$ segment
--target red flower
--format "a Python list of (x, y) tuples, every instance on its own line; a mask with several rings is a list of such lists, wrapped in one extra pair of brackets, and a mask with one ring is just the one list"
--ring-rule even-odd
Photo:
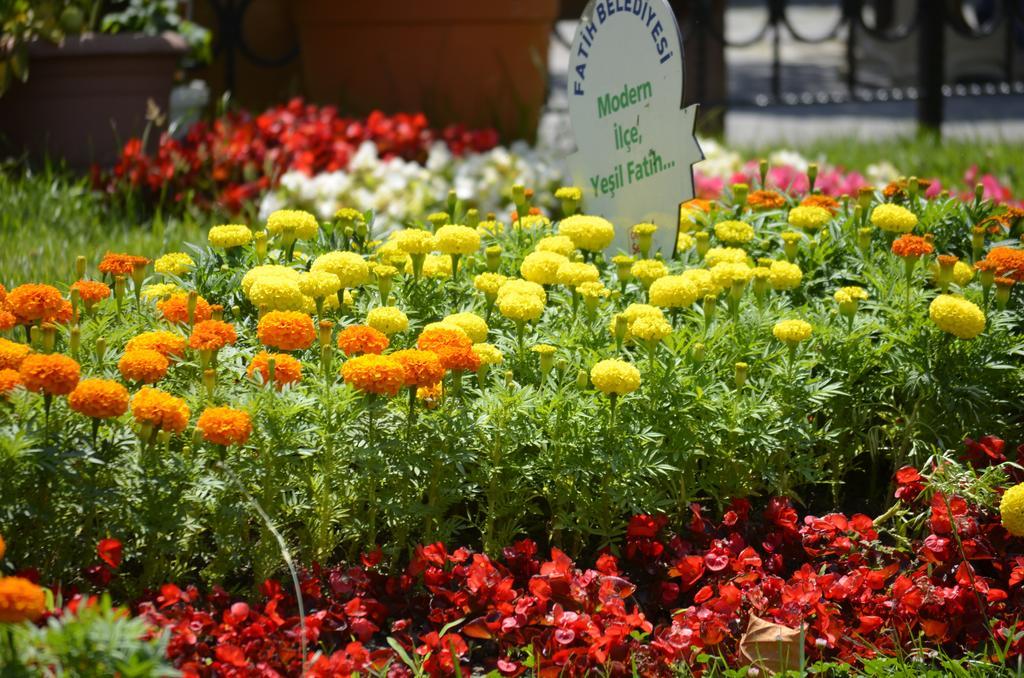
[(106, 563), (111, 569), (117, 569), (120, 565), (122, 561), (122, 545), (119, 540), (111, 538), (107, 538), (100, 540), (97, 546), (97, 553), (100, 559)]

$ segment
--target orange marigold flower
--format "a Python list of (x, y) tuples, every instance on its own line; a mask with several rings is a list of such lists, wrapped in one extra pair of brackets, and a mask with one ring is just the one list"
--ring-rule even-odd
[(173, 433), (179, 433), (187, 427), (190, 415), (190, 411), (185, 401), (156, 388), (146, 386), (136, 393), (131, 400), (131, 408), (133, 416), (138, 423), (151, 426), (155, 428)]
[(125, 345), (125, 352), (144, 349), (157, 351), (166, 357), (174, 356), (183, 357), (186, 346), (185, 338), (171, 332), (159, 330), (142, 333), (131, 339)]
[(474, 371), (479, 368), (480, 358), (472, 349), (472, 340), (464, 334), (443, 328), (432, 328), (422, 332), (417, 342), (417, 347), (421, 350), (434, 352), (439, 358), (443, 367), (448, 370), (461, 371)]
[[(904, 197), (910, 184), (908, 179), (899, 179), (888, 184), (883, 190), (883, 195), (887, 198), (900, 197)], [(926, 179), (917, 179), (918, 193), (924, 193), (930, 187), (932, 182)]]
[(45, 596), (42, 588), (30, 581), (21, 577), (14, 576), (0, 578), (0, 623), (16, 624), (25, 621), (34, 621), (43, 615), (46, 610), (45, 603)]
[(72, 284), (71, 289), (77, 290), (80, 298), (86, 305), (88, 309), (93, 305), (111, 296), (111, 288), (103, 282), (83, 279)]
[(7, 296), (6, 303), (8, 307), (22, 324), (43, 321), (53, 321), (61, 312), (65, 301), (57, 288), (43, 284), (24, 284), (13, 288)]
[(1024, 250), (1017, 249), (1005, 246), (1002, 246), (991, 249), (984, 260), (991, 262), (997, 275), (1001, 277), (1008, 277), (1020, 281), (1024, 281)]
[(131, 275), (136, 268), (148, 265), (150, 260), (144, 257), (121, 253), (106, 252), (98, 267), (101, 272), (113, 275)]
[(166, 374), (169, 367), (169, 360), (161, 353), (151, 349), (135, 349), (124, 353), (118, 363), (118, 368), (122, 375), (127, 381), (148, 384), (154, 383), (162, 379)]
[(747, 204), (752, 208), (758, 210), (776, 209), (782, 207), (785, 203), (784, 197), (776, 191), (766, 190), (755, 190), (748, 195), (747, 200)]
[[(188, 294), (176, 294), (157, 302), (157, 308), (166, 320), (173, 323), (188, 323)], [(213, 316), (209, 303), (200, 295), (197, 299), (194, 315), (194, 322), (200, 322), (208, 320)]]
[(430, 386), (440, 381), (444, 377), (445, 369), (436, 353), (417, 349), (407, 349), (392, 353), (391, 357), (401, 363), (405, 371), (405, 386), (416, 388)]
[(340, 330), (337, 340), (337, 345), (348, 357), (357, 354), (381, 354), (389, 345), (389, 338), (382, 332), (372, 327), (363, 325), (353, 325)]
[(0, 395), (5, 395), (9, 393), (15, 388), (24, 385), (19, 372), (13, 369), (6, 369), (0, 369)]
[(954, 266), (960, 260), (956, 255), (944, 254), (936, 256), (936, 260), (939, 265), (945, 267), (950, 267)]
[(341, 369), (341, 375), (347, 384), (358, 390), (373, 394), (380, 394), (394, 396), (403, 386), (405, 382), (405, 369), (400, 362), (389, 356), (369, 354), (354, 357), (345, 362)]
[(696, 198), (688, 201), (682, 205), (683, 209), (698, 210), (706, 213), (711, 211), (711, 201), (704, 199)]
[(275, 364), (274, 375), (275, 386), (279, 389), (286, 384), (297, 382), (301, 380), (302, 372), (301, 362), (289, 355), (280, 353), (274, 354), (263, 351), (254, 357), (247, 369), (247, 373), (250, 378), (258, 371), (261, 375), (264, 384), (270, 381), (269, 362), (272, 358)]
[(0, 369), (9, 369), (18, 370), (26, 357), (31, 353), (31, 349), (28, 345), (15, 342), (0, 337)]
[(1013, 278), (1003, 277), (997, 277), (993, 279), (997, 287), (1011, 288), (1015, 285), (1017, 281)]
[(806, 197), (801, 201), (800, 206), (814, 206), (823, 208), (828, 210), (833, 214), (837, 213), (840, 205), (838, 201), (833, 197), (821, 194), (814, 194)]
[(270, 311), (260, 319), (257, 328), (258, 339), (265, 345), (285, 351), (302, 350), (307, 348), (316, 340), (317, 334), (311, 316), (301, 312), (293, 311)]
[(72, 392), (77, 385), (80, 377), (80, 368), (79, 363), (69, 357), (59, 354), (33, 354), (27, 356), (21, 364), (20, 374), (26, 388), (31, 391), (51, 395), (66, 395)]
[(15, 315), (6, 308), (0, 308), (0, 331), (7, 331), (18, 325), (18, 320)]
[(195, 324), (189, 339), (189, 346), (194, 349), (216, 351), (229, 344), (234, 344), (237, 339), (237, 334), (233, 324), (217, 320), (205, 320)]
[(247, 442), (252, 432), (251, 418), (247, 412), (228, 407), (212, 407), (204, 410), (197, 421), (197, 427), (202, 433), (205, 440), (215, 444), (227, 446), (234, 444), (243, 445)]
[(2, 560), (4, 555), (6, 551), (6, 546), (4, 541), (2, 535), (0, 535), (0, 560)]
[(68, 404), (71, 409), (86, 416), (98, 419), (104, 419), (117, 417), (127, 412), (129, 401), (129, 394), (126, 388), (115, 381), (102, 379), (87, 379), (81, 381), (68, 397)]
[(917, 257), (932, 253), (934, 249), (933, 245), (924, 237), (908, 234), (903, 234), (892, 243), (891, 251), (898, 256), (906, 258), (911, 257)]
[(67, 325), (72, 320), (74, 311), (71, 302), (68, 300), (62, 300), (61, 307), (55, 315), (47, 320), (51, 322)]

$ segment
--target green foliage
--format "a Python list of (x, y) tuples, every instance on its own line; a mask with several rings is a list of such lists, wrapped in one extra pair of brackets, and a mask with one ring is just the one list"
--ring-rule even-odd
[(105, 594), (93, 603), (81, 602), (74, 612), (66, 610), (39, 626), (28, 623), (13, 625), (0, 623), (0, 673), (3, 678), (17, 678), (33, 676), (121, 676), (125, 678), (143, 678), (179, 675), (166, 659), (167, 632), (157, 632), (141, 617), (132, 617), (126, 609), (114, 607), (109, 595)]

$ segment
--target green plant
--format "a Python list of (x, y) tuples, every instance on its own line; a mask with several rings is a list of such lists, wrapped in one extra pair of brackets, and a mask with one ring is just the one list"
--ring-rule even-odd
[(13, 625), (0, 624), (0, 636), (6, 636), (0, 655), (7, 658), (0, 670), (0, 675), (12, 678), (35, 676), (105, 676), (117, 675), (134, 678), (170, 676), (179, 675), (166, 660), (167, 633), (154, 630), (143, 618), (131, 616), (127, 609), (113, 606), (109, 594), (104, 594), (96, 600), (79, 600), (74, 610), (67, 609), (49, 618), (40, 626), (28, 623)]

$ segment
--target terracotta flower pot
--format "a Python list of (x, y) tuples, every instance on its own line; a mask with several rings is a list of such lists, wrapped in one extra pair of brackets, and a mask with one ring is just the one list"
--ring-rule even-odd
[(296, 0), (293, 5), (300, 42), (305, 89), (310, 98), (321, 103), (337, 103), (347, 112), (361, 115), (376, 107), (388, 112), (424, 111), (435, 124), (459, 122), (474, 126), (495, 126), (504, 136), (533, 138), (546, 93), (548, 47), (551, 28), (558, 11), (558, 0), (431, 0), (378, 0), (374, 2), (339, 2), (335, 0)]
[(128, 138), (141, 135), (146, 125), (147, 103), (151, 99), (166, 115), (175, 68), (186, 49), (185, 41), (176, 34), (153, 36), (139, 34), (68, 37), (59, 45), (42, 42), (31, 45), (29, 55), (30, 74), (26, 84), (13, 86), (0, 100), (0, 142), (6, 152), (27, 152), (34, 157), (64, 158), (72, 168), (85, 169), (95, 162), (105, 167), (114, 164), (122, 145)]

